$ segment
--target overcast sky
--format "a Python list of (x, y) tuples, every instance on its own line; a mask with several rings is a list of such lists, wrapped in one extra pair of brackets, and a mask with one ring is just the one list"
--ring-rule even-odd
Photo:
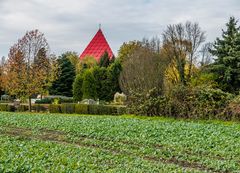
[(116, 54), (122, 43), (132, 40), (140, 40), (144, 37), (150, 37), (160, 35), (167, 25), (182, 22), (189, 20), (193, 22), (198, 22), (202, 28), (207, 34), (208, 41), (213, 41), (216, 37), (221, 35), (221, 29), (225, 28), (225, 24), (228, 20), (230, 16), (235, 16), (238, 20), (240, 17), (240, 0), (0, 0), (0, 56), (7, 56), (10, 46), (12, 45), (28, 31), (34, 29), (38, 29), (44, 33), (50, 45), (52, 52), (58, 55), (66, 51), (75, 51), (80, 54), (98, 30), (99, 23), (101, 23), (103, 31), (107, 39), (115, 54)]

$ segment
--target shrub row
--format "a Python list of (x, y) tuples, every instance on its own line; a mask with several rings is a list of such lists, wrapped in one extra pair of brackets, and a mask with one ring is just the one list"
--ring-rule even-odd
[(15, 110), (14, 106), (12, 105), (4, 104), (0, 104), (0, 111), (14, 112)]
[(72, 114), (74, 113), (79, 114), (83, 114), (100, 115), (121, 115), (126, 113), (126, 108), (124, 107), (116, 106), (100, 105), (96, 105), (78, 104), (53, 104), (49, 106), (49, 112), (52, 113), (62, 113)]
[(229, 102), (229, 103), (224, 109), (220, 116), (223, 117), (229, 118), (226, 120), (240, 120), (240, 97), (239, 95), (237, 96)]
[(233, 120), (240, 120), (240, 98), (234, 100), (234, 96), (219, 89), (207, 88), (193, 88), (182, 86), (176, 86), (170, 93), (163, 95), (157, 95), (154, 89), (145, 94), (136, 94), (130, 99), (129, 108), (131, 113), (139, 115), (158, 116), (163, 116), (179, 118), (202, 119), (210, 119)]
[[(71, 104), (67, 103), (69, 104), (56, 104), (44, 105), (38, 104), (32, 105), (32, 111), (35, 112), (45, 112), (49, 111), (51, 113), (57, 113), (74, 114), (72, 113), (79, 114), (83, 114), (102, 115), (119, 115), (126, 114), (126, 107), (120, 106), (100, 105), (96, 105), (76, 104)], [(0, 111), (17, 112), (24, 112), (28, 111), (28, 105), (21, 105), (16, 108), (12, 105), (4, 104), (0, 104)]]
[(9, 101), (0, 100), (0, 104), (5, 104), (11, 102)]
[[(17, 107), (15, 107), (12, 105), (4, 104), (0, 104), (0, 111), (15, 112), (24, 112), (28, 111), (29, 107), (28, 109), (28, 105), (21, 105)], [(32, 111), (37, 112), (46, 112), (48, 110), (48, 106), (47, 105), (43, 105), (35, 104), (36, 105), (32, 105)]]

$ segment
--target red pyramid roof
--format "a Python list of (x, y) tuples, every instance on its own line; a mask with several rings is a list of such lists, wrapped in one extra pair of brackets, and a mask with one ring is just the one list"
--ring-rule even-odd
[(80, 58), (81, 60), (87, 56), (93, 56), (98, 62), (106, 50), (111, 60), (112, 56), (113, 58), (113, 53), (103, 33), (101, 29), (98, 30), (98, 31), (86, 48), (80, 56)]

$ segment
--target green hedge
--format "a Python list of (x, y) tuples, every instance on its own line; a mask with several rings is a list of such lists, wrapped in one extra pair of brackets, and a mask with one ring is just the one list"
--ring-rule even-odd
[[(33, 105), (32, 106), (32, 111), (35, 112), (47, 112), (48, 108), (48, 105), (35, 104)], [(29, 110), (29, 106), (27, 105), (21, 105), (15, 109), (15, 111), (20, 112), (27, 112)]]
[(0, 104), (6, 104), (11, 102), (9, 101), (0, 100)]
[(60, 108), (61, 106), (61, 111), (62, 113), (71, 114), (75, 113), (75, 104), (61, 104)]
[(117, 107), (113, 106), (99, 105), (89, 105), (89, 114), (98, 115), (116, 115), (117, 113)]
[(49, 106), (49, 112), (52, 113), (63, 113), (72, 114), (74, 113), (79, 114), (83, 114), (100, 115), (121, 115), (126, 113), (126, 108), (124, 107), (115, 106), (101, 105), (94, 105), (76, 104), (64, 104), (54, 105), (54, 104)]
[(12, 105), (4, 104), (0, 104), (0, 111), (14, 112), (15, 110), (14, 106)]
[(49, 105), (45, 104), (46, 105), (36, 104), (32, 106), (32, 110), (35, 112), (45, 112), (49, 109)]
[(127, 114), (127, 111), (126, 107), (122, 106), (116, 106), (118, 116), (119, 115)]
[[(32, 105), (32, 111), (37, 112), (45, 112), (49, 111), (50, 113), (54, 113), (77, 114), (82, 114), (101, 115), (119, 115), (126, 114), (126, 109), (127, 108), (118, 106), (102, 105), (96, 105), (76, 104), (72, 104), (68, 103), (70, 104), (56, 104), (44, 105), (38, 104)], [(15, 111), (20, 112), (24, 112), (28, 111), (28, 105), (21, 105), (15, 109), (15, 107), (11, 105), (5, 104), (0, 104), (0, 111), (6, 111), (13, 112)]]
[(76, 104), (75, 107), (75, 113), (78, 114), (89, 114), (89, 109), (88, 111), (89, 107), (88, 109), (89, 106), (84, 104)]
[(61, 105), (57, 104), (53, 104), (49, 105), (49, 112), (52, 113), (62, 113), (61, 110)]
[(16, 109), (17, 112), (25, 112), (29, 110), (29, 109), (28, 105), (19, 105)]

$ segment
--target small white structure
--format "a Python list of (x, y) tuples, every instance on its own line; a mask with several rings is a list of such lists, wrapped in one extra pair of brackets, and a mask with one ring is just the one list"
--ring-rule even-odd
[(1, 100), (8, 101), (10, 98), (10, 96), (8, 95), (2, 95), (1, 98)]
[(127, 96), (123, 93), (121, 93), (117, 92), (114, 96), (114, 103), (119, 104), (125, 104), (123, 103), (127, 100)]
[(94, 100), (92, 99), (85, 99), (80, 102), (80, 103), (84, 104), (88, 104), (93, 105), (98, 103)]

